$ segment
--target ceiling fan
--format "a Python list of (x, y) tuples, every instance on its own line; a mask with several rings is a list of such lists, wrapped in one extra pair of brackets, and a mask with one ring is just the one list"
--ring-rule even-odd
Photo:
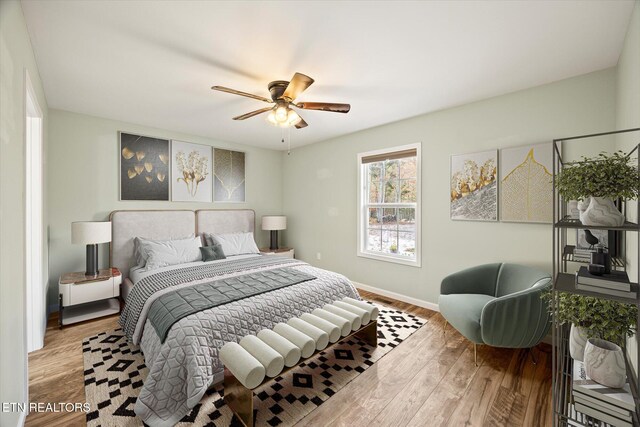
[(256, 99), (274, 105), (250, 112), (233, 118), (233, 120), (243, 120), (269, 111), (267, 118), (269, 122), (277, 126), (284, 127), (289, 127), (294, 126), (298, 129), (308, 126), (304, 119), (295, 111), (291, 107), (296, 107), (301, 109), (327, 111), (343, 113), (348, 113), (350, 110), (350, 104), (311, 102), (295, 102), (293, 101), (315, 81), (311, 78), (301, 73), (295, 73), (290, 82), (279, 80), (273, 81), (269, 83), (268, 88), (271, 95), (271, 99), (221, 86), (212, 86), (211, 89)]

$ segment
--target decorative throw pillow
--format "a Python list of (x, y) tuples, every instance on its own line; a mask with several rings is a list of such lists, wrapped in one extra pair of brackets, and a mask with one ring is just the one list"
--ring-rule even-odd
[(255, 242), (253, 233), (249, 232), (244, 233), (239, 233), (217, 234), (213, 235), (209, 234), (205, 235), (213, 241), (213, 242), (221, 245), (224, 252), (225, 256), (229, 256), (247, 254), (259, 254), (260, 252)]
[(213, 261), (223, 259), (227, 259), (221, 245), (219, 244), (214, 244), (214, 245), (202, 247), (200, 249), (202, 255), (203, 261)]
[(199, 249), (202, 246), (200, 237), (192, 237), (184, 239), (161, 241), (155, 241), (143, 239), (139, 239), (138, 244), (141, 249), (140, 253), (146, 257), (146, 263), (144, 267), (145, 271), (153, 270), (167, 266), (198, 261), (202, 260), (202, 256)]

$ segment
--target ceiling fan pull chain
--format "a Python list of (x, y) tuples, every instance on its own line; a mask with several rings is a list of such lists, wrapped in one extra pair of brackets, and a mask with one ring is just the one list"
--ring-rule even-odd
[(291, 127), (287, 128), (288, 136), (288, 153), (286, 154), (290, 155), (291, 143)]

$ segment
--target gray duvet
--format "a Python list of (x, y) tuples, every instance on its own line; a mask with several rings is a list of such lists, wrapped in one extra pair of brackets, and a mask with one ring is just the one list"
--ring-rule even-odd
[[(186, 273), (194, 266), (177, 267), (148, 276), (136, 282), (121, 318), (121, 323), (128, 337), (141, 346), (149, 372), (135, 406), (135, 412), (146, 423), (152, 426), (170, 426), (175, 424), (199, 402), (208, 388), (223, 379), (223, 366), (218, 357), (218, 350), (227, 342), (238, 342), (243, 336), (256, 333), (263, 328), (272, 328), (277, 322), (285, 322), (289, 319), (346, 296), (359, 299), (357, 292), (349, 280), (339, 274), (315, 268), (303, 262), (272, 257), (256, 257), (250, 261), (236, 260), (225, 261), (203, 274), (218, 278), (234, 277), (258, 271), (266, 271), (287, 266), (316, 277), (315, 279), (197, 312), (181, 319), (169, 330), (166, 340), (162, 343), (147, 318), (148, 309), (155, 299), (176, 287), (192, 286), (212, 278), (203, 277), (202, 269), (196, 269), (199, 273), (192, 276)], [(166, 286), (157, 284), (180, 269), (179, 275), (183, 277), (182, 281)], [(154, 275), (156, 279), (147, 280)]]

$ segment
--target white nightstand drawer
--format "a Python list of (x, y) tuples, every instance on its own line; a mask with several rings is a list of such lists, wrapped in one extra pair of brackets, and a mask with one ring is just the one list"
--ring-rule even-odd
[(85, 303), (114, 297), (119, 295), (119, 286), (115, 285), (115, 279), (111, 278), (106, 280), (79, 284), (68, 284), (68, 292), (64, 293), (63, 303), (65, 306)]
[(261, 249), (261, 254), (269, 256), (277, 256), (294, 259), (293, 258), (295, 257), (294, 249), (288, 249), (284, 250), (280, 249), (275, 251), (273, 251), (265, 249)]

